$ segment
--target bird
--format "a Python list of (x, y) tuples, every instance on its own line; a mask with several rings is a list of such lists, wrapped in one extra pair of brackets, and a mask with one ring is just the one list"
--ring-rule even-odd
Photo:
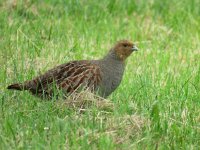
[(115, 43), (106, 55), (100, 59), (96, 60), (76, 60), (65, 63), (57, 66), (47, 71), (43, 74), (36, 77), (31, 80), (28, 80), (22, 83), (17, 83), (9, 85), (6, 89), (11, 89), (15, 90), (24, 91), (26, 90), (36, 96), (49, 99), (55, 96), (56, 90), (60, 91), (66, 95), (70, 94), (77, 91), (87, 89), (103, 98), (107, 98), (111, 93), (115, 91), (120, 84), (123, 77), (124, 72), (125, 68), (125, 61), (133, 52), (138, 50), (137, 46), (132, 42), (128, 40), (121, 40)]

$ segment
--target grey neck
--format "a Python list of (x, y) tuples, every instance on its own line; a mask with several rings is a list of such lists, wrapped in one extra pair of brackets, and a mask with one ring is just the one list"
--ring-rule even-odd
[(119, 63), (123, 63), (118, 57), (115, 52), (114, 49), (111, 49), (109, 52), (103, 59), (105, 61), (109, 60), (109, 61), (113, 60), (111, 61), (115, 61)]
[(100, 64), (103, 64), (101, 65), (102, 69), (108, 71), (106, 72), (111, 72), (112, 75), (114, 71), (115, 72), (122, 72), (119, 74), (123, 73), (125, 66), (125, 65), (124, 61), (121, 61), (118, 57), (113, 49), (111, 49), (107, 55), (102, 59), (100, 61), (104, 62)]

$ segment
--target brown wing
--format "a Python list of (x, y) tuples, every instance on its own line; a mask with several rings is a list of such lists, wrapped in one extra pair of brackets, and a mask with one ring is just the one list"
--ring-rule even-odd
[(101, 80), (100, 69), (97, 65), (93, 64), (88, 61), (73, 61), (56, 67), (46, 72), (45, 74), (38, 77), (30, 81), (25, 82), (24, 87), (29, 90), (34, 94), (37, 94), (42, 93), (46, 95), (51, 95), (53, 90), (53, 84), (55, 84), (57, 88), (61, 89), (67, 92), (72, 92), (82, 85), (88, 87), (92, 89), (96, 89), (97, 86)]
[[(59, 88), (62, 89), (67, 92), (72, 92), (78, 88), (81, 87), (87, 87), (91, 89), (91, 90), (95, 90), (100, 82), (101, 81), (100, 68), (97, 66), (93, 64), (82, 64), (73, 67), (73, 73), (62, 81), (59, 85)], [(67, 71), (66, 72), (67, 74)]]

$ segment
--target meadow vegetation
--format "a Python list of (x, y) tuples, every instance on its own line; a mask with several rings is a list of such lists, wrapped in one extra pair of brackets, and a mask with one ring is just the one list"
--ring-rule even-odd
[[(43, 1), (35, 0), (0, 0), (0, 145), (1, 149), (110, 149), (198, 149), (200, 142), (200, 0), (164, 0), (103, 0), (99, 1), (89, 0), (47, 0)], [(11, 83), (24, 81), (42, 73), (56, 65), (75, 59), (94, 59), (101, 58), (115, 42), (122, 39), (128, 39), (134, 41), (140, 50), (128, 58), (125, 74), (122, 82), (118, 89), (108, 98), (109, 103), (108, 108), (102, 108), (93, 101), (90, 96), (82, 99), (90, 99), (90, 105), (83, 108), (66, 106), (66, 101), (62, 99), (45, 101), (33, 96), (27, 92), (9, 91), (5, 88)]]

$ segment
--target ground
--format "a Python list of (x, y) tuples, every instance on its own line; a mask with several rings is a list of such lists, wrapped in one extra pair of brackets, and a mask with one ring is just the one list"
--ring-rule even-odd
[[(24, 0), (2, 0), (0, 4), (0, 134), (0, 149), (127, 149), (198, 149), (200, 142), (200, 6), (200, 0), (173, 0), (169, 1), (151, 0), (103, 0), (99, 1), (87, 0), (48, 0), (44, 1)], [(7, 91), (6, 86), (14, 82), (22, 82), (42, 73), (56, 65), (75, 59), (95, 59), (103, 57), (115, 42), (122, 39), (128, 39), (136, 43), (140, 50), (128, 57), (126, 69), (122, 83), (119, 87), (107, 100), (113, 105), (108, 108), (103, 108), (93, 104), (83, 109), (72, 106), (66, 106), (66, 100), (61, 99), (57, 100), (45, 101), (33, 96), (27, 92)]]

